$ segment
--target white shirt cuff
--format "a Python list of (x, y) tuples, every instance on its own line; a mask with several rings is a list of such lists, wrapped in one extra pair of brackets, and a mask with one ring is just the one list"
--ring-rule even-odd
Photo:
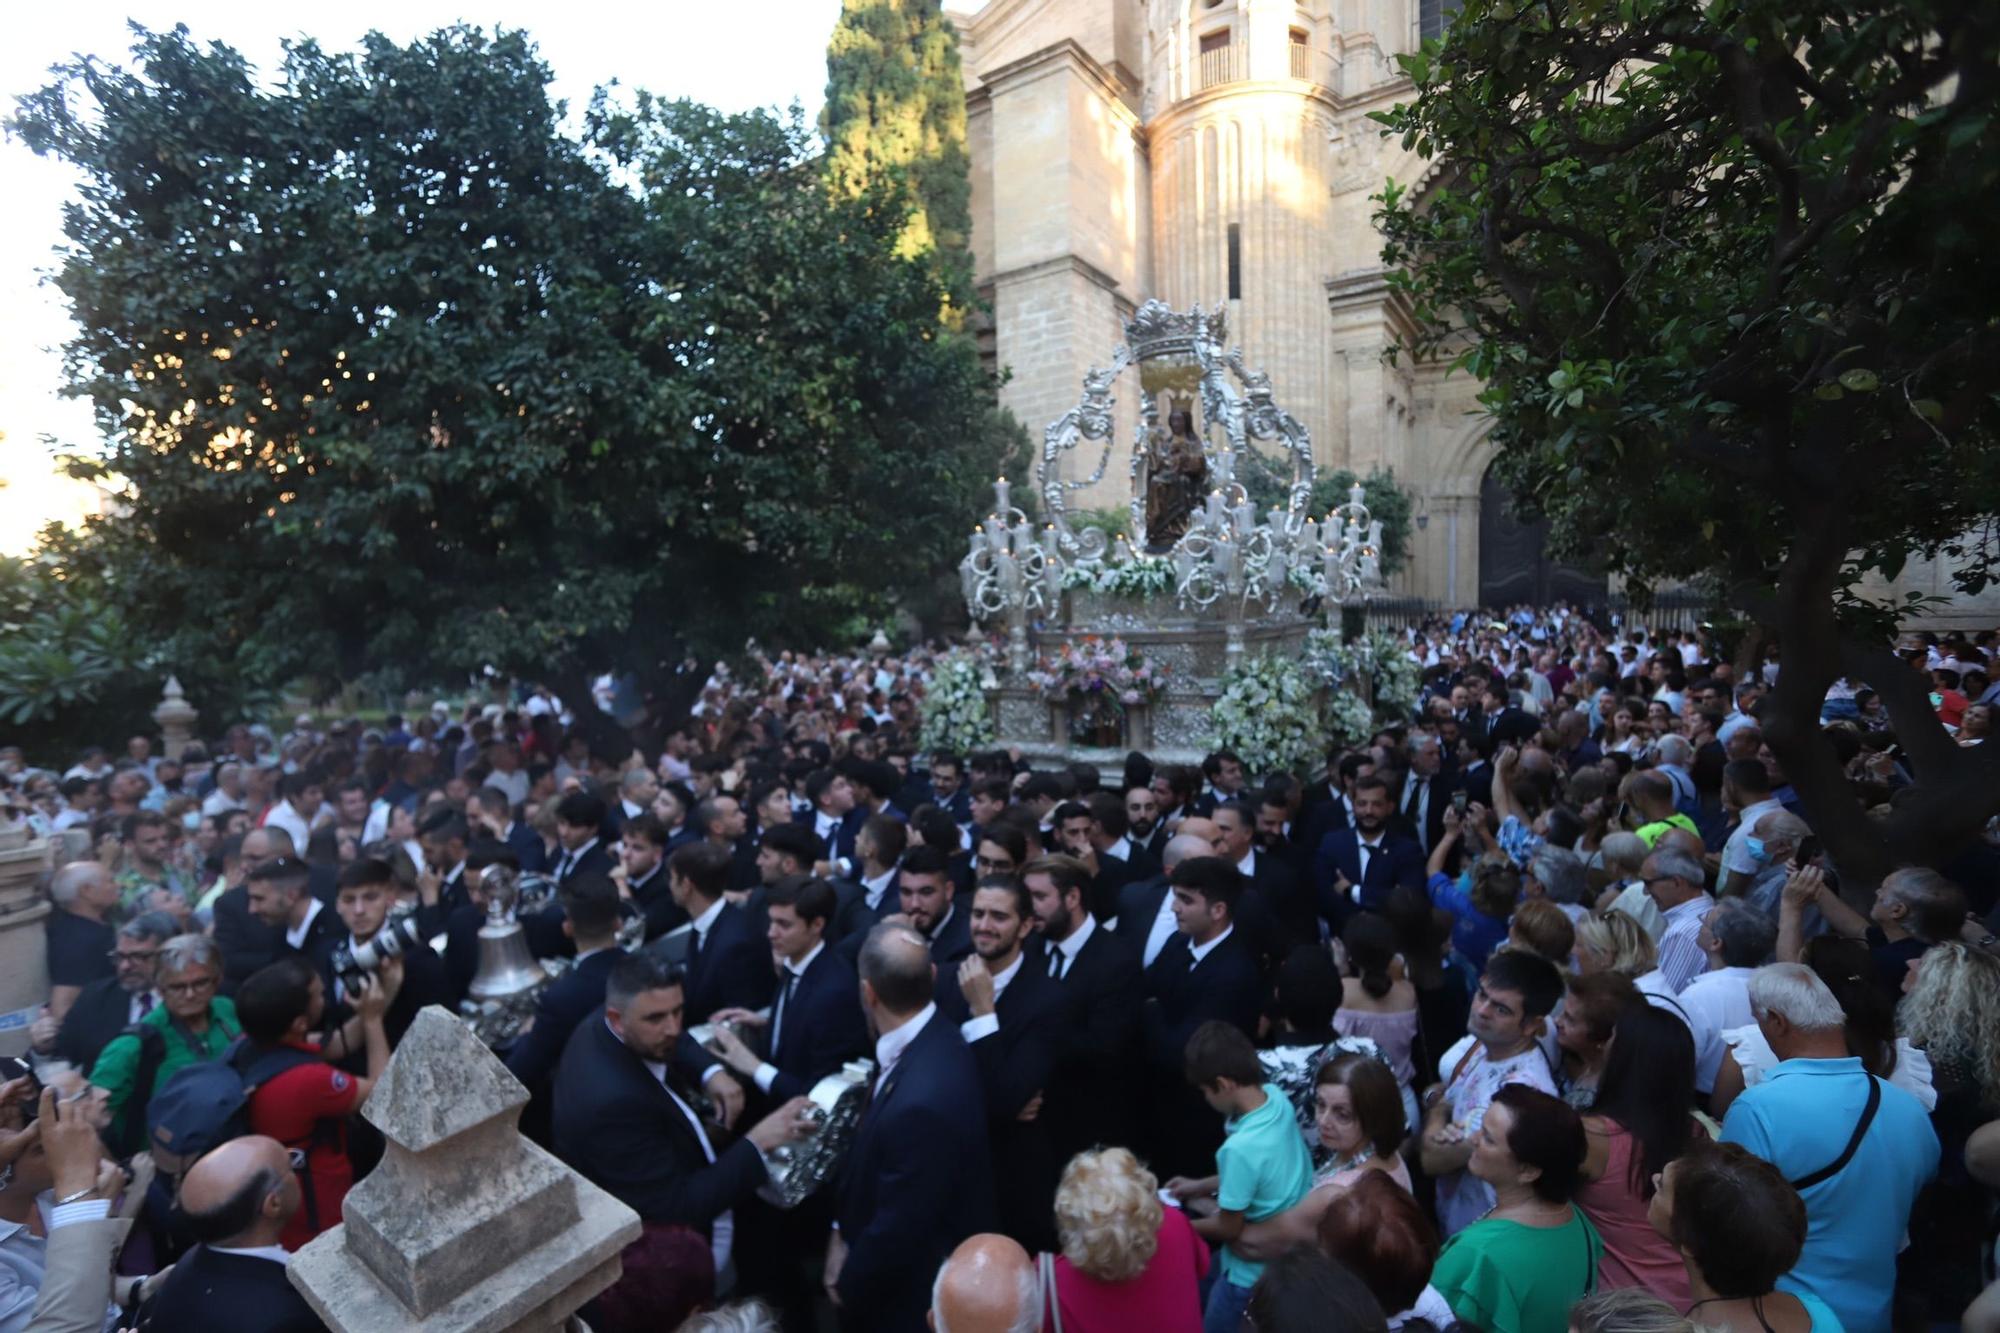
[(110, 1212), (109, 1200), (92, 1199), (59, 1206), (52, 1209), (49, 1225), (51, 1230), (72, 1224), (106, 1219)]
[(700, 1074), (699, 1083), (704, 1088), (709, 1080), (718, 1073), (725, 1071), (726, 1066), (718, 1062), (704, 1068)]
[(771, 1085), (780, 1072), (767, 1061), (759, 1064), (753, 1075), (753, 1080), (760, 1092), (769, 1093)]
[(972, 1017), (961, 1024), (962, 1039), (969, 1043), (998, 1032), (1000, 1028), (1000, 1024), (997, 1013)]

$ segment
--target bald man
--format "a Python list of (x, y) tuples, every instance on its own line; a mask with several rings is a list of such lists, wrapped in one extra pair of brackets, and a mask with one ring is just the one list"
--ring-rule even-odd
[(955, 1024), (938, 1014), (928, 940), (909, 927), (885, 922), (871, 928), (859, 953), (860, 996), (875, 1043), (876, 1086), (842, 1166), (836, 1201), (837, 1228), (829, 1241), (824, 1281), (850, 1333), (922, 1333), (928, 1301), (922, 1275), (959, 1242), (993, 1225), (994, 1187), (978, 1065)]
[(290, 1256), (278, 1243), (288, 1221), (301, 1205), (301, 1189), (284, 1146), (267, 1136), (246, 1136), (222, 1144), (198, 1160), (183, 1179), (176, 1204), (190, 1233), (201, 1242), (175, 1265), (149, 1310), (148, 1333), (214, 1333), (218, 1312), (227, 1310), (230, 1333), (324, 1333), (325, 1327), (289, 1281), (286, 1270)]
[(1035, 1333), (1041, 1326), (1041, 1301), (1035, 1265), (1023, 1247), (1009, 1237), (989, 1233), (972, 1236), (959, 1245), (940, 1267), (932, 1291), (928, 1323), (936, 1333)]

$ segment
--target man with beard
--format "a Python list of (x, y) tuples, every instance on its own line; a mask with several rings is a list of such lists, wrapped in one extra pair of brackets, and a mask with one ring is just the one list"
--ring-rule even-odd
[(1424, 881), (1425, 857), (1415, 839), (1388, 829), (1392, 806), (1389, 783), (1374, 774), (1356, 780), (1353, 798), (1353, 826), (1327, 832), (1319, 843), (1314, 862), (1313, 883), (1320, 913), (1336, 935), (1356, 910), (1378, 910), (1397, 886), (1421, 891)]
[(1276, 919), (1278, 939), (1265, 942), (1265, 954), (1281, 958), (1291, 945), (1317, 938), (1312, 898), (1303, 889), (1291, 866), (1275, 852), (1257, 845), (1255, 809), (1248, 801), (1232, 800), (1218, 805), (1211, 818), (1218, 831), (1218, 854), (1233, 863), (1258, 901)]
[(967, 913), (954, 902), (955, 892), (944, 853), (926, 845), (913, 848), (906, 854), (898, 882), (900, 911), (928, 942), (940, 975), (949, 975), (955, 966), (973, 952)]
[(1026, 948), (1036, 921), (1028, 892), (1017, 879), (992, 877), (981, 881), (973, 896), (969, 917), (973, 954), (961, 962), (955, 974), (941, 973), (936, 987), (940, 1014), (957, 1023), (979, 1069), (996, 1184), (996, 1200), (1000, 1229), (1031, 1251), (1054, 1248), (1053, 1199), (1058, 1168), (1042, 1109), (1066, 1015), (1063, 992), (1050, 976), (1038, 946), (1031, 957)]
[(1116, 914), (1119, 893), (1129, 881), (1137, 877), (1126, 862), (1099, 851), (1094, 839), (1095, 823), (1088, 806), (1081, 801), (1068, 801), (1055, 808), (1053, 820), (1057, 851), (1079, 862), (1092, 877), (1088, 902), (1094, 914), (1107, 917)]
[(1139, 857), (1144, 856), (1157, 874), (1168, 835), (1161, 820), (1158, 799), (1150, 785), (1131, 787), (1124, 795), (1126, 826), (1124, 842), (1130, 849), (1126, 857), (1128, 864), (1137, 865)]
[(1055, 1067), (1044, 1093), (1043, 1115), (1057, 1164), (1098, 1143), (1130, 1145), (1133, 1140), (1133, 1055), (1139, 1038), (1143, 976), (1133, 949), (1094, 918), (1086, 906), (1088, 871), (1069, 857), (1053, 856), (1029, 862), (1022, 875), (1042, 941), (1048, 973), (1063, 996), (1067, 1017), (1057, 1049)]
[(689, 919), (686, 911), (674, 898), (665, 864), (666, 848), (672, 834), (657, 816), (647, 812), (629, 821), (624, 828), (620, 853), (626, 897), (639, 906), (645, 917), (644, 940), (649, 943), (687, 924)]

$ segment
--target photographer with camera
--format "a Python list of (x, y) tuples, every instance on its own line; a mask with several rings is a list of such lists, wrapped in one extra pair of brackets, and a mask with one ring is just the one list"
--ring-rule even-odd
[(393, 869), (387, 861), (365, 856), (344, 867), (339, 876), (335, 908), (349, 935), (333, 945), (331, 959), (336, 988), (333, 997), (336, 1019), (344, 1020), (359, 977), (375, 975), (388, 960), (401, 959), (402, 979), (383, 1021), (392, 1051), (421, 1008), (433, 1003), (452, 1008), (451, 986), (443, 961), (418, 934), (416, 914), (391, 913), (398, 900)]

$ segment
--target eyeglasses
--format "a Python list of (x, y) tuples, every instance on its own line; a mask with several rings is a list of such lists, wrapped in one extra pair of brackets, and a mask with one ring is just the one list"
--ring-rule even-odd
[(114, 949), (106, 954), (106, 958), (116, 965), (126, 963), (150, 963), (158, 957), (160, 950), (138, 951), (119, 951)]
[(193, 996), (214, 988), (217, 984), (217, 978), (209, 977), (194, 981), (167, 983), (160, 987), (163, 993), (171, 995)]

